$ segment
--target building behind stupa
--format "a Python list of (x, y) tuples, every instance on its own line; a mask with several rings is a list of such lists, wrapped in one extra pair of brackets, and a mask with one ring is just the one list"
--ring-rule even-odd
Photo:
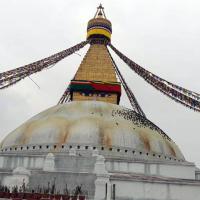
[(111, 40), (112, 28), (111, 22), (105, 16), (102, 6), (100, 6), (94, 18), (88, 22), (87, 33), (87, 38), (90, 43), (89, 49), (80, 65), (76, 74), (69, 87), (71, 102), (54, 106), (38, 114), (7, 135), (1, 143), (0, 162), (0, 198), (37, 199), (64, 199), (119, 200), (200, 200), (200, 173), (195, 164), (187, 161), (179, 148), (171, 138), (158, 127), (145, 117), (130, 109), (120, 106), (121, 84), (117, 79), (112, 60), (107, 49), (107, 43)]

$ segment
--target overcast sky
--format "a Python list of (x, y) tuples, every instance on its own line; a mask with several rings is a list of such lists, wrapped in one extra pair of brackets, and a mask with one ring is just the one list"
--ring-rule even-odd
[[(142, 66), (163, 78), (194, 91), (200, 93), (200, 58), (199, 54), (200, 50), (200, 0), (169, 0), (165, 1), (159, 0), (80, 0), (0, 0), (0, 72), (24, 65), (58, 52), (84, 40), (86, 35), (86, 28), (88, 20), (93, 17), (100, 2), (103, 3), (107, 17), (112, 21), (113, 28), (112, 43), (126, 55)], [(28, 119), (38, 113), (56, 104), (76, 71), (88, 47), (80, 51), (81, 57), (75, 54), (67, 58), (60, 62), (52, 68), (31, 76), (31, 77), (40, 87), (40, 89), (28, 78), (8, 89), (0, 90), (0, 137), (2, 139), (11, 131)], [(168, 134), (177, 144), (180, 148), (188, 161), (194, 162), (200, 167), (200, 113), (196, 113), (174, 102), (147, 84), (113, 54), (117, 63), (129, 85), (134, 92), (148, 118), (156, 124)], [(130, 107), (124, 93), (120, 104)]]

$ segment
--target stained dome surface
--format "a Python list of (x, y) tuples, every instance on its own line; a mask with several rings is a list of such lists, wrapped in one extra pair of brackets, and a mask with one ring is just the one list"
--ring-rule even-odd
[(2, 148), (22, 145), (43, 144), (87, 144), (107, 147), (109, 148), (113, 146), (116, 147), (131, 148), (139, 151), (161, 153), (159, 154), (175, 157), (179, 159), (184, 159), (184, 157), (176, 144), (160, 129), (150, 121), (131, 110), (118, 105), (96, 101), (74, 101), (69, 103), (58, 105), (50, 108), (38, 114), (13, 131), (2, 141), (1, 146)]

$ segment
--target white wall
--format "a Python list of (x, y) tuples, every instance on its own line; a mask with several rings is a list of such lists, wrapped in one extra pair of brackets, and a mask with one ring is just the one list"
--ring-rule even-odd
[(152, 163), (132, 162), (114, 161), (106, 161), (106, 167), (107, 171), (112, 172), (119, 172), (134, 173), (138, 173), (147, 175), (151, 175), (160, 176), (177, 178), (186, 179), (195, 179), (195, 167), (194, 165), (172, 164)]
[(111, 184), (115, 184), (116, 186), (116, 199), (121, 199), (126, 200), (124, 199), (139, 200), (150, 200), (148, 199), (155, 200), (200, 200), (200, 185), (198, 186), (193, 185), (193, 186), (185, 184), (186, 185), (180, 185), (165, 183), (142, 182), (132, 181), (122, 181), (118, 180), (120, 181), (111, 181)]

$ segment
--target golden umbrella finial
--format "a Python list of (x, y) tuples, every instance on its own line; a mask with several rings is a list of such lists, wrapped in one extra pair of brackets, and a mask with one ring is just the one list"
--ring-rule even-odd
[(97, 11), (94, 17), (95, 18), (100, 18), (98, 17), (102, 18), (105, 18), (106, 20), (106, 14), (105, 16), (104, 8), (100, 2), (100, 5), (97, 7)]
[(95, 17), (90, 20), (89, 20), (87, 28), (87, 39), (90, 39), (91, 43), (92, 42), (96, 41), (94, 42), (100, 41), (102, 44), (102, 40), (105, 44), (105, 42), (110, 42), (111, 38), (112, 30), (112, 25), (110, 21), (106, 18), (104, 10), (104, 8), (101, 3), (97, 8), (97, 10), (94, 16)]

